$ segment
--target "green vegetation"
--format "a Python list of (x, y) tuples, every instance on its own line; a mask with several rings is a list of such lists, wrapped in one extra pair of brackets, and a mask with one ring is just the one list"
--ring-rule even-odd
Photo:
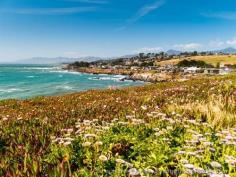
[(228, 174), (236, 177), (236, 146), (235, 142), (236, 136), (236, 74), (231, 75), (206, 78), (201, 78), (189, 81), (154, 84), (131, 88), (91, 91), (56, 97), (42, 97), (26, 100), (8, 100), (0, 102), (0, 176), (77, 176), (115, 176), (119, 177), (124, 176), (210, 176)]
[(179, 67), (192, 67), (207, 68), (212, 68), (215, 66), (205, 63), (207, 62), (202, 61), (192, 60), (184, 60), (180, 61), (177, 65)]
[(74, 62), (72, 66), (77, 67), (89, 67), (90, 63), (88, 62), (80, 61), (76, 61), (78, 62)]
[(179, 63), (180, 61), (184, 59), (191, 60), (197, 60), (203, 61), (216, 67), (218, 63), (224, 64), (227, 65), (232, 65), (236, 64), (236, 55), (202, 55), (200, 56), (194, 56), (182, 57), (168, 60), (156, 62), (157, 65), (162, 65), (160, 66), (171, 64), (175, 65)]

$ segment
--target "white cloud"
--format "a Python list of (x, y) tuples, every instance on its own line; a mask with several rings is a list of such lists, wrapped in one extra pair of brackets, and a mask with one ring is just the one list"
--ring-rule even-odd
[(228, 40), (227, 39), (226, 44), (233, 46), (235, 46), (236, 44), (236, 38), (235, 38), (231, 40)]
[(159, 0), (157, 1), (156, 1), (152, 4), (146, 5), (139, 9), (134, 16), (127, 20), (129, 24), (130, 23), (133, 23), (137, 21), (141, 18), (145, 16), (151, 12), (159, 8), (163, 5), (164, 5), (165, 1), (163, 0)]
[(66, 14), (73, 14), (77, 13), (88, 12), (94, 11), (97, 9), (94, 7), (71, 7), (67, 8), (24, 8), (6, 9), (0, 9), (1, 14), (2, 13), (6, 13), (23, 14), (32, 14), (45, 15), (49, 15)]
[(134, 51), (134, 53), (153, 53), (162, 51), (164, 49), (161, 47), (150, 47), (152, 48), (148, 47), (145, 47)]
[(229, 20), (236, 20), (236, 12), (219, 12), (215, 13), (202, 13), (202, 16), (210, 18), (215, 18)]
[(198, 43), (190, 43), (186, 44), (177, 44), (172, 47), (182, 50), (186, 50), (187, 51), (192, 50), (196, 50), (202, 47), (202, 45)]
[(212, 47), (218, 47), (216, 48), (221, 47), (225, 45), (225, 42), (217, 39), (218, 40), (213, 40), (209, 42), (209, 46)]
[(117, 29), (114, 30), (116, 31), (121, 31), (127, 28), (127, 26), (128, 26), (136, 22), (143, 17), (147, 15), (153, 11), (154, 11), (159, 8), (165, 4), (165, 0), (158, 0), (156, 1), (152, 4), (146, 4), (142, 7), (130, 18), (126, 20), (126, 24), (122, 26), (117, 28)]

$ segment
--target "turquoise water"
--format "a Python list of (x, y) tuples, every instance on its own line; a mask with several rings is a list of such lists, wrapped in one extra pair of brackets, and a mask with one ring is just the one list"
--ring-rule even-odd
[(67, 93), (71, 93), (81, 91), (92, 89), (107, 88), (111, 86), (122, 87), (126, 86), (141, 85), (143, 82), (121, 81), (119, 80), (125, 76), (113, 75), (115, 76), (107, 75), (98, 75), (86, 74), (75, 72), (70, 72), (62, 70), (57, 66), (33, 65), (0, 65), (0, 99), (5, 99), (14, 98), (21, 99), (33, 97), (38, 96), (59, 95)]

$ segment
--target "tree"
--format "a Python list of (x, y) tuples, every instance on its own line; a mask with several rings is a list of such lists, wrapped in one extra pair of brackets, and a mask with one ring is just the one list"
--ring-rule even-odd
[(195, 50), (193, 53), (193, 56), (197, 56), (198, 54), (197, 50), (196, 52)]
[(139, 58), (142, 59), (144, 58), (144, 53), (139, 53)]
[(72, 64), (71, 65), (71, 66), (80, 67), (88, 67), (91, 65), (89, 64), (91, 63), (82, 61), (78, 61)]

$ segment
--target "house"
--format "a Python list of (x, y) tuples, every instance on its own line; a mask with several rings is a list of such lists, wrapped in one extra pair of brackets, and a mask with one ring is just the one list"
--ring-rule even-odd
[(200, 69), (196, 67), (186, 67), (188, 68), (184, 68), (184, 73), (189, 73), (193, 74), (198, 73), (196, 72)]
[(141, 68), (137, 66), (133, 66), (132, 65), (131, 70), (139, 70)]
[(230, 73), (230, 70), (227, 68), (222, 68), (218, 69), (214, 68), (208, 68), (204, 70), (204, 73), (207, 74), (218, 74), (222, 75)]

